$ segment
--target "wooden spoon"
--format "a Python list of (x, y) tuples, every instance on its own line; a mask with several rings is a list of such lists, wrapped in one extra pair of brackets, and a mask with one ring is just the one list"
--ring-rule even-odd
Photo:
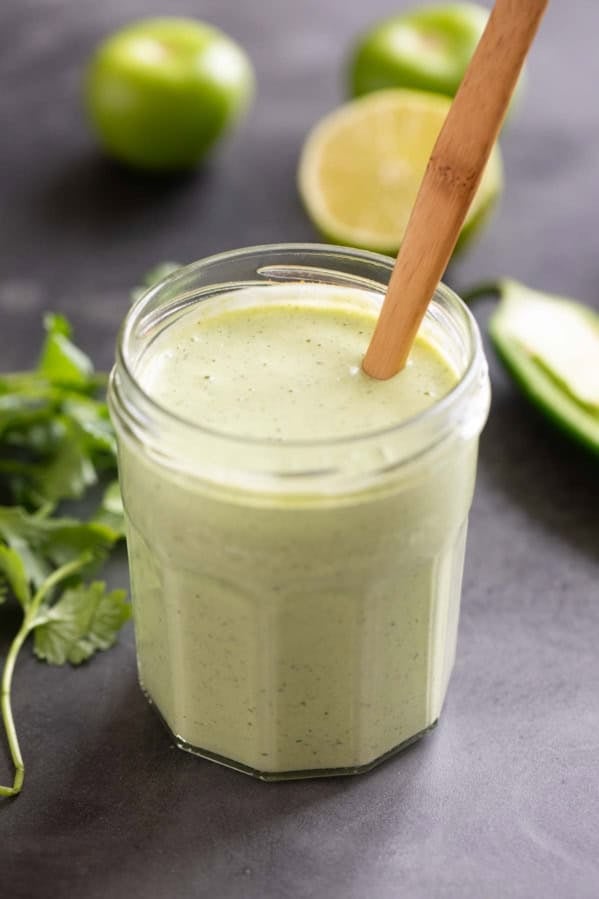
[(456, 95), (432, 153), (412, 211), (375, 330), (363, 362), (364, 371), (376, 379), (389, 379), (403, 368), (427, 307), (449, 261), (499, 131), (526, 56), (549, 0), (496, 0), (487, 25)]

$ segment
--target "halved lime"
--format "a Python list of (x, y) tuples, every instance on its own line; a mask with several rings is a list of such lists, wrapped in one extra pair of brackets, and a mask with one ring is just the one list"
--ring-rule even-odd
[[(324, 118), (309, 134), (302, 151), (298, 174), (299, 190), (309, 216), (320, 232), (334, 242), (390, 254), (397, 252), (403, 238), (410, 213), (430, 155), (451, 103), (447, 97), (425, 92), (396, 89), (377, 92), (350, 102)], [(502, 189), (502, 168), (499, 148), (495, 147), (460, 236), (461, 246), (478, 231)]]

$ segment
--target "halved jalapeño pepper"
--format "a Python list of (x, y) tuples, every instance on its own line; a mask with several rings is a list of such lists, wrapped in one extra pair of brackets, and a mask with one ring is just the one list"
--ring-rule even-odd
[(535, 291), (515, 281), (505, 280), (496, 285), (501, 298), (489, 324), (490, 337), (503, 363), (530, 401), (549, 419), (565, 433), (599, 455), (599, 315), (576, 301)]

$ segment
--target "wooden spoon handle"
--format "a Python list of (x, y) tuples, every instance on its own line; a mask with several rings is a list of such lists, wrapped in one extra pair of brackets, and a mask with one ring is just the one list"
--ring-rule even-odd
[(378, 379), (388, 379), (403, 368), (427, 307), (449, 261), (499, 131), (524, 61), (549, 0), (496, 0), (494, 8), (437, 140), (415, 202), (376, 327), (363, 363), (365, 372)]

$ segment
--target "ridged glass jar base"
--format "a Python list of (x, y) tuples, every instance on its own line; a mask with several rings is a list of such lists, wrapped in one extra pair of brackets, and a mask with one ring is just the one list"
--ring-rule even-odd
[(222, 766), (264, 782), (273, 782), (293, 780), (347, 776), (367, 773), (417, 742), (436, 727), (439, 719), (435, 720), (432, 724), (366, 764), (334, 768), (320, 768), (270, 772), (258, 770), (245, 765), (237, 761), (192, 745), (174, 733), (158, 709), (142, 686), (144, 694), (177, 748), (203, 759), (213, 762)]

